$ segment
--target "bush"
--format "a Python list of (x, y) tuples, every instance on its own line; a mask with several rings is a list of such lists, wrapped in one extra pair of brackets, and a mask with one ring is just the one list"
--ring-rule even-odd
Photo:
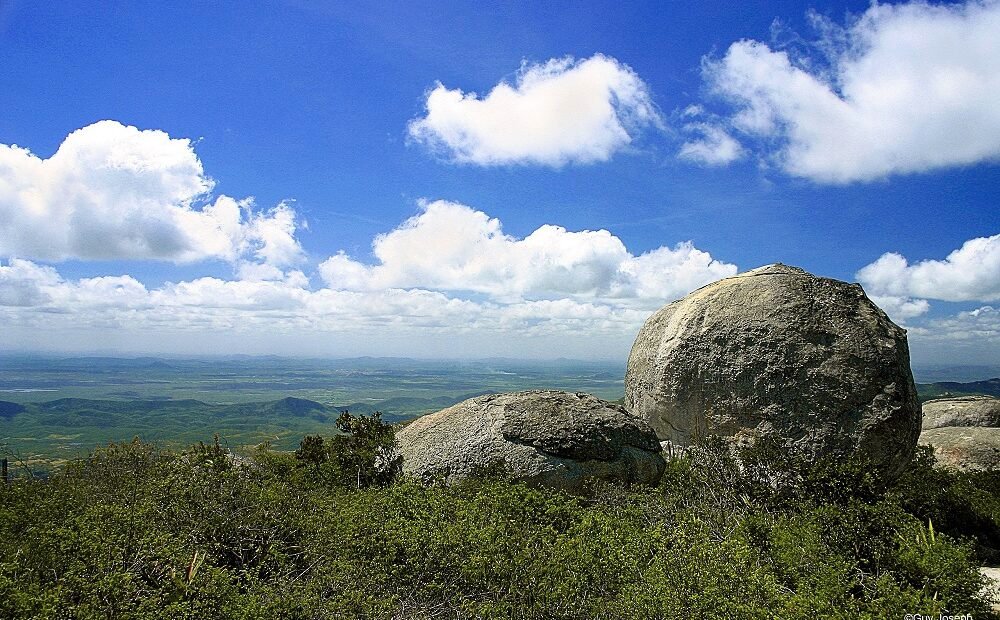
[[(379, 418), (342, 417), (341, 434), (329, 439), (305, 438), (295, 455), (262, 448), (235, 459), (216, 441), (177, 454), (137, 442), (111, 446), (45, 480), (22, 479), (0, 487), (0, 618), (110, 617), (125, 618), (552, 618), (573, 619), (664, 618), (815, 618), (902, 617), (904, 613), (990, 615), (982, 599), (972, 534), (956, 521), (945, 531), (946, 502), (958, 497), (986, 521), (999, 496), (988, 484), (971, 491), (972, 478), (931, 470), (922, 456), (899, 482), (887, 487), (853, 463), (807, 463), (762, 445), (736, 455), (714, 442), (670, 462), (658, 489), (627, 489), (604, 483), (586, 498), (487, 477), (451, 487), (427, 486), (398, 476), (398, 463), (380, 470), (378, 458), (394, 439)], [(947, 485), (941, 492), (925, 488), (931, 479)]]
[(911, 465), (893, 488), (904, 508), (924, 522), (931, 521), (936, 529), (973, 545), (979, 562), (985, 565), (995, 565), (1000, 563), (1000, 470), (976, 472), (954, 472), (934, 467), (933, 451), (928, 446), (920, 446)]
[(305, 436), (294, 456), (305, 466), (310, 467), (313, 476), (330, 484), (360, 489), (375, 485), (385, 485), (390, 483), (401, 473), (402, 457), (398, 454), (393, 425), (382, 422), (379, 411), (370, 417), (354, 416), (345, 411), (337, 418), (336, 425), (341, 433), (327, 440), (320, 436)]

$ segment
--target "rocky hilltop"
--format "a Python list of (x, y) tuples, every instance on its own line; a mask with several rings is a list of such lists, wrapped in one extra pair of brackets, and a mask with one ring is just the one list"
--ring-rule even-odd
[(551, 391), (536, 391), (478, 397), (416, 420), (397, 434), (407, 473), (452, 482), (499, 463), (517, 478), (576, 492), (594, 478), (655, 484), (664, 468), (658, 441), (682, 449), (714, 434), (741, 444), (768, 437), (810, 459), (829, 454), (861, 454), (890, 476), (898, 473), (910, 462), (921, 428), (921, 413), (911, 372), (905, 331), (893, 323), (865, 294), (859, 285), (815, 276), (801, 269), (776, 263), (712, 283), (657, 311), (645, 322), (633, 345), (625, 378), (625, 409), (588, 395)]

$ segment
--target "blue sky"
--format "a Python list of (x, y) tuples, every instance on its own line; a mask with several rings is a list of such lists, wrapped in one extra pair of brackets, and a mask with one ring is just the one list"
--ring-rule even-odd
[(541, 3), (370, 3), (264, 2), (238, 8), (206, 3), (27, 3), (0, 3), (0, 310), (6, 349), (196, 353), (229, 352), (337, 355), (588, 357), (624, 358), (639, 326), (652, 310), (715, 278), (778, 261), (861, 284), (909, 332), (915, 363), (1000, 363), (1000, 106), (1000, 6), (995, 2), (870, 4), (863, 2)]

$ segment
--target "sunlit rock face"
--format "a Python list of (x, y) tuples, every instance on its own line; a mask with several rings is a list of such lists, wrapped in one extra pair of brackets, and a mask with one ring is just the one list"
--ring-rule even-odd
[(987, 396), (963, 396), (931, 400), (923, 403), (923, 430), (919, 438), (919, 444), (932, 446), (937, 464), (943, 468), (962, 471), (979, 471), (1000, 467), (1000, 399)]
[(516, 480), (572, 492), (582, 492), (594, 480), (656, 484), (665, 468), (656, 436), (646, 423), (631, 416), (620, 406), (586, 394), (547, 390), (488, 395), (470, 399), (436, 413), (421, 417), (400, 430), (397, 435), (405, 473), (430, 481), (436, 479), (450, 484), (500, 467)]
[(626, 408), (650, 424), (660, 439), (687, 446), (709, 435), (720, 435), (742, 443), (768, 437), (811, 458), (827, 454), (860, 453), (890, 475), (898, 473), (910, 461), (920, 430), (920, 409), (910, 367), (906, 334), (867, 298), (861, 286), (816, 276), (797, 268), (776, 263), (712, 283), (659, 310), (646, 321), (632, 347), (625, 380)]

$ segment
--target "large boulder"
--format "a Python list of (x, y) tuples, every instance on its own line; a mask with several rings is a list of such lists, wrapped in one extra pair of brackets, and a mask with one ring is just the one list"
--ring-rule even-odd
[(965, 396), (931, 400), (923, 404), (923, 429), (918, 443), (932, 447), (938, 464), (947, 469), (962, 471), (979, 471), (997, 468), (1000, 464), (1000, 399), (987, 396)]
[(814, 276), (801, 269), (776, 263), (712, 283), (659, 310), (646, 321), (632, 347), (625, 380), (626, 406), (633, 414), (649, 422), (661, 439), (687, 446), (708, 435), (720, 435), (741, 443), (768, 437), (811, 458), (827, 454), (862, 454), (891, 476), (901, 471), (911, 458), (920, 432), (921, 413), (910, 368), (905, 330), (895, 325), (865, 294), (860, 285)]
[(433, 414), (426, 415), (403, 427), (396, 435), (403, 459), (403, 472), (427, 480), (440, 479), (447, 483), (456, 482), (500, 466), (516, 479), (571, 492), (582, 492), (589, 481), (597, 479), (650, 484), (657, 484), (665, 466), (656, 436), (646, 423), (631, 416), (622, 407), (587, 394), (545, 390), (490, 395), (473, 398)]

